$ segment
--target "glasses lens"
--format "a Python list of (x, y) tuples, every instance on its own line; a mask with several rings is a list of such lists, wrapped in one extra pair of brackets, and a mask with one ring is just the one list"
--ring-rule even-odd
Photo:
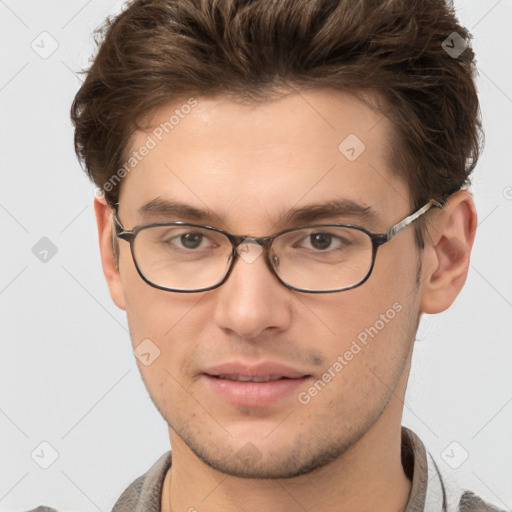
[[(292, 287), (306, 291), (333, 291), (352, 287), (365, 279), (371, 269), (373, 248), (371, 239), (365, 232), (355, 228), (331, 226), (318, 226), (285, 233), (274, 240), (271, 250), (274, 269), (281, 280)], [(232, 257), (232, 247), (228, 238), (222, 233), (209, 229), (186, 225), (174, 226), (155, 226), (142, 229), (136, 235), (133, 246), (134, 258), (141, 274), (151, 283), (157, 286), (178, 291), (193, 291), (212, 287), (221, 282), (228, 272)]]
[(179, 226), (161, 226), (145, 228), (138, 232), (135, 238), (133, 247), (134, 257), (140, 271), (148, 281), (158, 286), (178, 290), (190, 291), (211, 287), (222, 281), (228, 271), (232, 249), (229, 240), (221, 233), (207, 229), (184, 225)]
[(307, 291), (329, 291), (352, 287), (364, 280), (370, 271), (372, 264), (372, 254), (373, 250), (371, 238), (364, 232), (356, 228), (324, 226), (326, 227), (313, 227), (286, 233), (275, 239), (272, 247), (274, 268), (281, 279), (290, 286)]

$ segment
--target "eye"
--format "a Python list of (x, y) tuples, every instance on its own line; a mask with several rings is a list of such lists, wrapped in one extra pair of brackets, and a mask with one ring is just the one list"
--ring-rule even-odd
[(313, 249), (316, 251), (325, 251), (329, 249), (342, 249), (349, 244), (349, 241), (331, 233), (325, 232), (314, 232), (308, 234), (300, 241), (299, 246), (309, 249)]
[[(192, 250), (209, 249), (215, 247), (216, 245), (212, 239), (206, 234), (200, 231), (184, 231), (181, 229), (169, 229), (159, 235), (155, 242), (168, 250)], [(157, 231), (154, 235), (158, 235)]]
[(204, 236), (202, 233), (194, 232), (189, 233), (179, 235), (179, 240), (183, 247), (190, 249), (196, 249), (201, 246), (202, 241), (203, 243)]
[(312, 247), (316, 249), (323, 250), (328, 249), (331, 245), (333, 239), (332, 235), (325, 233), (316, 233), (309, 236), (310, 242)]

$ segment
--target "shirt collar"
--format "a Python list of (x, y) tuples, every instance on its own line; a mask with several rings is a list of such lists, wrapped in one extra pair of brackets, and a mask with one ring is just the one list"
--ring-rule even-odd
[(422, 442), (417, 435), (406, 427), (402, 427), (402, 463), (407, 474), (407, 461), (412, 462), (412, 482), (409, 500), (404, 512), (457, 512), (463, 491), (453, 482), (443, 478), (436, 463), (433, 458), (426, 450)]

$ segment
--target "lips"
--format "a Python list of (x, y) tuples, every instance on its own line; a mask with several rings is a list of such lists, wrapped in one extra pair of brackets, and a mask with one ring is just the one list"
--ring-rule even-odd
[(209, 389), (220, 399), (236, 405), (248, 407), (264, 407), (294, 396), (294, 392), (312, 376), (289, 366), (274, 362), (265, 362), (255, 365), (248, 365), (237, 362), (231, 362), (209, 368), (204, 372), (203, 377)]
[(225, 374), (227, 375), (222, 375), (214, 376), (220, 379), (224, 379), (236, 381), (247, 382), (266, 382), (278, 380), (284, 377), (278, 377), (280, 376), (274, 377), (268, 376), (262, 377), (252, 377), (244, 375), (235, 375)]
[(277, 362), (264, 362), (254, 365), (249, 365), (238, 362), (230, 362), (211, 367), (204, 372), (204, 373), (213, 377), (223, 377), (227, 378), (234, 377), (239, 377), (271, 379), (287, 378), (291, 379), (304, 377), (307, 374), (291, 367)]

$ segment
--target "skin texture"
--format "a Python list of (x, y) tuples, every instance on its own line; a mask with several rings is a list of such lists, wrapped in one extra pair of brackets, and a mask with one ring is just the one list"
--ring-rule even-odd
[[(149, 337), (161, 353), (150, 366), (138, 365), (153, 402), (168, 423), (174, 463), (166, 478), (161, 510), (255, 511), (302, 510), (399, 512), (406, 505), (411, 486), (400, 463), (400, 425), (414, 339), (420, 314), (441, 312), (451, 305), (465, 282), (477, 219), (471, 195), (463, 190), (453, 195), (443, 209), (429, 211), (425, 250), (420, 252), (414, 241), (414, 227), (408, 227), (380, 249), (371, 278), (360, 287), (339, 293), (313, 295), (288, 290), (272, 275), (261, 256), (249, 264), (240, 258), (226, 284), (212, 291), (188, 294), (172, 293), (151, 288), (137, 275), (127, 242), (119, 240), (119, 271), (115, 267), (111, 245), (111, 210), (101, 198), (95, 201), (103, 268), (112, 298), (119, 308), (126, 309), (133, 348)], [(266, 236), (290, 226), (280, 223), (284, 214), (292, 209), (343, 197), (373, 208), (379, 216), (372, 221), (343, 216), (321, 221), (359, 224), (374, 232), (383, 232), (413, 211), (407, 187), (392, 168), (386, 152), (392, 141), (392, 128), (386, 119), (350, 94), (329, 90), (314, 90), (251, 106), (238, 104), (223, 96), (197, 98), (198, 105), (126, 176), (121, 187), (119, 217), (126, 229), (149, 222), (197, 219), (137, 212), (142, 204), (159, 197), (212, 211), (217, 217), (203, 222), (239, 235)], [(211, 390), (202, 373), (210, 366), (233, 360), (251, 365), (263, 361), (279, 362), (311, 376), (298, 391), (307, 391), (367, 327), (373, 326), (395, 303), (402, 307), (307, 405), (299, 402), (296, 391), (266, 407), (241, 407), (226, 401)], [(367, 148), (355, 161), (349, 161), (337, 147), (350, 134), (356, 134)], [(152, 127), (168, 119), (181, 103), (175, 103), (154, 113)], [(132, 139), (132, 150), (142, 146), (149, 132), (137, 132)]]

